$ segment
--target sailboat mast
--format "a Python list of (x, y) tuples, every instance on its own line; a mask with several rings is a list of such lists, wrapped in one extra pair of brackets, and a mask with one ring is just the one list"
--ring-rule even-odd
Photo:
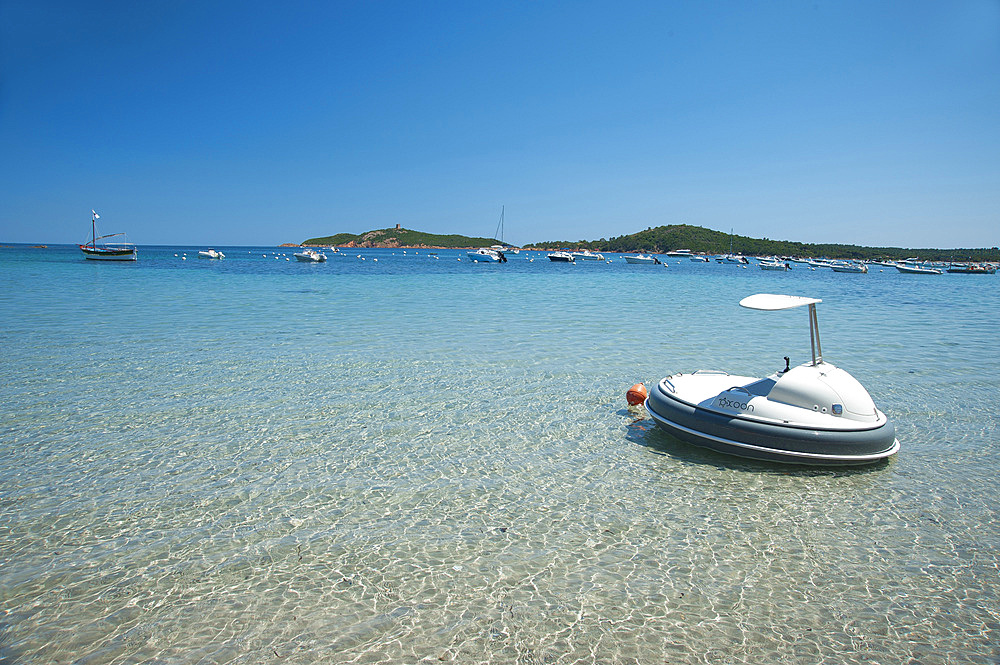
[[(503, 238), (504, 228), (503, 230), (504, 218), (504, 206), (502, 206), (501, 214), (497, 229), (495, 233), (494, 239), (499, 240), (500, 244), (504, 244)], [(499, 238), (497, 237), (499, 234)]]

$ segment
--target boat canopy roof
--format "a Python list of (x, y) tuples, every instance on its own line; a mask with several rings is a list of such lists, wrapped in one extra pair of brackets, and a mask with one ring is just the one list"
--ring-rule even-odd
[(806, 305), (810, 305), (822, 302), (821, 299), (787, 295), (761, 293), (745, 297), (739, 303), (740, 306), (752, 309), (768, 311), (774, 311), (794, 308)]

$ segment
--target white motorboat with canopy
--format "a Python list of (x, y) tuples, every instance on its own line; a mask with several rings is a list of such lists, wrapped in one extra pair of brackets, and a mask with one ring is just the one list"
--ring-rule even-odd
[(625, 261), (630, 264), (657, 264), (661, 263), (657, 258), (651, 255), (637, 254), (639, 255), (627, 255), (623, 257)]
[(490, 248), (479, 248), (478, 250), (467, 252), (468, 258), (474, 262), (506, 263), (507, 260), (503, 252)]
[(895, 265), (896, 269), (901, 273), (910, 274), (941, 275), (942, 271), (936, 268), (919, 265), (912, 263), (902, 262)]
[(293, 253), (293, 255), (299, 262), (313, 262), (311, 263), (325, 262), (327, 258), (326, 254), (313, 249), (306, 249), (301, 252)]
[(742, 299), (739, 304), (749, 309), (775, 311), (808, 306), (812, 360), (792, 369), (786, 356), (785, 368), (765, 378), (732, 375), (724, 372), (702, 371), (666, 376), (648, 395), (645, 406), (657, 425), (678, 438), (696, 445), (739, 456), (787, 463), (815, 465), (854, 465), (872, 463), (895, 454), (900, 449), (893, 425), (877, 407), (866, 389), (850, 374), (823, 360), (815, 305), (822, 301), (814, 298), (772, 294), (758, 294)]

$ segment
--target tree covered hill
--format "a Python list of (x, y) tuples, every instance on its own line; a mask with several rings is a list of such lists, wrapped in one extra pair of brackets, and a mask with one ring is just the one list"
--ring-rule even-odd
[(818, 244), (753, 238), (725, 233), (697, 226), (681, 224), (647, 228), (637, 233), (593, 241), (547, 241), (532, 245), (541, 249), (570, 248), (585, 248), (602, 252), (627, 252), (662, 253), (679, 249), (688, 249), (695, 253), (722, 254), (732, 251), (741, 254), (759, 256), (790, 256), (853, 259), (883, 259), (899, 260), (917, 256), (923, 260), (959, 261), (1000, 261), (1000, 251), (997, 247), (972, 249), (919, 249), (892, 247), (869, 247), (845, 244)]
[[(527, 245), (544, 251), (559, 248), (584, 248), (602, 252), (642, 253), (662, 253), (679, 249), (688, 249), (695, 253), (722, 254), (732, 251), (746, 255), (818, 257), (865, 260), (876, 259), (900, 260), (916, 256), (924, 260), (994, 262), (1000, 261), (1000, 251), (997, 247), (969, 249), (922, 249), (891, 247), (869, 247), (846, 244), (815, 244), (781, 240), (759, 239), (725, 233), (698, 226), (679, 224), (654, 227), (636, 233), (592, 241), (545, 241)], [(358, 235), (346, 233), (309, 239), (303, 242), (304, 246), (451, 248), (473, 248), (493, 245), (498, 242), (493, 238), (471, 237), (460, 235), (438, 235), (398, 227), (371, 231)]]
[(302, 246), (329, 246), (370, 248), (374, 247), (452, 248), (475, 248), (493, 245), (497, 243), (496, 239), (468, 237), (461, 235), (442, 235), (427, 233), (399, 227), (395, 228), (374, 230), (359, 234), (342, 233), (330, 236), (314, 238), (303, 241)]

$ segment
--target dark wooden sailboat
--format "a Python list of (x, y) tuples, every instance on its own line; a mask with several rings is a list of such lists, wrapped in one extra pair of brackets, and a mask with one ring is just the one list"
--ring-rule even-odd
[[(80, 244), (79, 246), (86, 259), (93, 260), (116, 261), (137, 261), (136, 245), (126, 242), (125, 233), (117, 233), (100, 236), (96, 236), (96, 221), (100, 216), (92, 209), (92, 238), (90, 243)], [(122, 236), (122, 242), (103, 242), (99, 244), (97, 240), (103, 240)]]

